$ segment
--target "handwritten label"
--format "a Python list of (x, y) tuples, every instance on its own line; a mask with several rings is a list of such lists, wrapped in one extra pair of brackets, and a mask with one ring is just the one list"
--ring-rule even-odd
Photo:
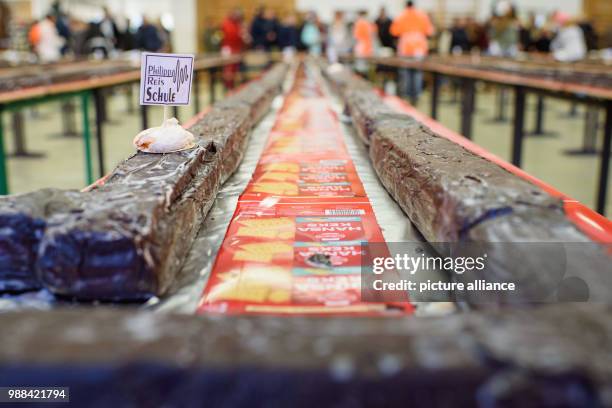
[(172, 54), (150, 53), (142, 53), (141, 68), (140, 105), (188, 105), (190, 101), (191, 87), (193, 75), (193, 70), (194, 56), (185, 54)]

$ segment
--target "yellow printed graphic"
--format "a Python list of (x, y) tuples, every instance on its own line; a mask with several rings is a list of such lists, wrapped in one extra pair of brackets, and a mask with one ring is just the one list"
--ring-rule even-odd
[(291, 276), (289, 271), (283, 268), (266, 265), (265, 267), (256, 267), (248, 266), (243, 269), (234, 269), (228, 272), (219, 275), (221, 282), (213, 287), (206, 299), (207, 302), (229, 300), (264, 303), (262, 302), (281, 303), (285, 303), (290, 300), (291, 292)]
[(300, 167), (298, 163), (292, 163), (280, 162), (278, 163), (270, 163), (265, 166), (266, 171), (270, 171), (287, 172), (297, 173), (300, 171)]
[(239, 246), (240, 250), (236, 251), (233, 257), (233, 260), (238, 261), (269, 263), (283, 255), (291, 257), (293, 248), (292, 246), (281, 241), (282, 242), (276, 242), (254, 243), (241, 245)]
[(252, 192), (263, 193), (276, 195), (293, 196), (297, 196), (299, 192), (299, 189), (297, 185), (293, 183), (283, 182), (257, 182), (253, 183)]
[(298, 180), (299, 176), (297, 173), (285, 172), (266, 172), (261, 176), (260, 180), (283, 181), (292, 181), (294, 182)]
[(243, 237), (264, 238), (272, 239), (293, 240), (295, 233), (295, 225), (292, 219), (285, 217), (281, 217), (277, 218), (252, 219), (244, 220), (239, 220), (240, 226), (235, 236)]

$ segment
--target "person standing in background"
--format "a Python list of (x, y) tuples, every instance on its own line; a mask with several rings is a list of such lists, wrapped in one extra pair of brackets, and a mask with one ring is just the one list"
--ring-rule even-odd
[(302, 29), (301, 34), (301, 41), (306, 47), (308, 51), (311, 55), (317, 56), (321, 55), (322, 47), (322, 36), (321, 32), (319, 28), (317, 15), (313, 12), (309, 12), (305, 23)]
[(374, 42), (377, 31), (376, 26), (367, 19), (367, 10), (361, 10), (358, 14), (358, 18), (355, 22), (353, 29), (353, 35), (355, 42), (355, 53), (356, 57), (371, 57), (374, 53)]
[(381, 46), (385, 48), (389, 48), (395, 51), (396, 49), (395, 39), (391, 34), (390, 29), (392, 21), (387, 15), (385, 7), (381, 7), (377, 18), (375, 22), (376, 26), (377, 26), (378, 38)]
[(453, 24), (450, 30), (451, 36), (451, 41), (449, 51), (452, 54), (459, 54), (468, 53), (470, 49), (470, 41), (466, 29), (466, 24), (464, 19), (458, 18), (453, 18)]
[(273, 10), (268, 7), (260, 7), (258, 10), (252, 22), (250, 32), (254, 48), (260, 50), (270, 51), (277, 41), (277, 34), (278, 24)]
[(68, 16), (64, 13), (62, 9), (59, 1), (55, 1), (51, 8), (51, 14), (54, 15), (56, 23), (56, 28), (58, 33), (64, 40), (64, 46), (62, 47), (61, 54), (65, 55), (73, 48), (72, 43), (72, 34), (71, 30)]
[[(399, 56), (420, 60), (427, 56), (429, 50), (428, 43), (428, 37), (432, 36), (435, 31), (430, 19), (427, 14), (415, 7), (413, 1), (407, 1), (405, 10), (394, 20), (390, 28), (391, 35), (399, 38), (397, 52)], [(408, 95), (411, 99), (412, 103), (416, 104), (422, 89), (423, 76), (422, 71), (411, 68), (404, 68), (399, 71), (400, 75), (400, 94), (403, 96)]]
[(491, 24), (489, 30), (490, 43), (489, 48), (489, 54), (493, 56), (510, 57), (514, 57), (517, 55), (519, 48), (520, 24), (516, 16), (516, 10), (509, 2), (504, 0), (497, 3), (494, 16), (491, 20)]
[(340, 56), (348, 53), (350, 49), (350, 34), (346, 23), (344, 20), (344, 12), (337, 10), (334, 14), (334, 19), (329, 28), (327, 50), (327, 56), (330, 63), (334, 63), (338, 62)]
[(560, 26), (557, 36), (552, 40), (551, 49), (554, 57), (557, 61), (568, 62), (573, 62), (581, 60), (585, 58), (587, 54), (587, 47), (583, 32), (579, 26), (568, 14), (561, 12), (557, 12), (553, 20)]
[(11, 16), (10, 8), (6, 5), (4, 1), (0, 0), (0, 50), (4, 49), (8, 49), (10, 44), (10, 36), (9, 27)]
[(61, 57), (61, 50), (65, 43), (65, 41), (59, 34), (57, 30), (55, 17), (51, 14), (49, 14), (36, 25), (32, 30), (36, 29), (38, 33), (35, 45), (35, 50), (41, 63), (58, 61)]
[(163, 44), (156, 26), (152, 24), (146, 16), (143, 16), (142, 25), (138, 29), (136, 35), (136, 39), (137, 47), (142, 50), (152, 52), (156, 52), (160, 50)]
[(299, 39), (300, 35), (295, 14), (289, 14), (284, 19), (278, 30), (278, 44), (286, 60), (291, 60), (296, 53), (299, 46)]
[[(235, 8), (225, 17), (221, 25), (222, 36), (221, 49), (221, 53), (224, 55), (234, 55), (239, 54), (243, 51), (245, 44), (245, 34), (243, 26), (243, 13), (239, 8)], [(236, 76), (239, 69), (239, 64), (225, 65), (223, 71), (223, 80), (226, 88), (231, 89), (235, 86)]]
[(108, 8), (104, 6), (103, 11), (104, 15), (100, 23), (100, 31), (106, 39), (110, 46), (111, 50), (114, 50), (116, 48), (119, 36), (119, 31), (117, 25)]
[(356, 71), (362, 74), (366, 74), (368, 67), (368, 62), (360, 59), (371, 57), (374, 55), (374, 40), (377, 34), (377, 27), (367, 19), (367, 10), (362, 10), (358, 12), (358, 17), (354, 24), (353, 31), (353, 37), (355, 41), (354, 54), (356, 58), (355, 65)]

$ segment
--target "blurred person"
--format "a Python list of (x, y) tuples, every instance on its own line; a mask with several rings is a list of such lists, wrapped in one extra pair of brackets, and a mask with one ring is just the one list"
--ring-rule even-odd
[(9, 48), (10, 38), (10, 34), (9, 27), (11, 19), (11, 12), (9, 7), (4, 1), (0, 0), (0, 50)]
[(156, 26), (151, 23), (149, 19), (145, 16), (143, 16), (142, 25), (138, 29), (136, 35), (136, 40), (137, 48), (146, 51), (152, 52), (156, 52), (160, 50), (163, 44), (157, 28)]
[(69, 17), (64, 13), (61, 7), (59, 0), (56, 0), (52, 5), (50, 13), (55, 17), (56, 24), (56, 28), (59, 34), (64, 40), (64, 46), (62, 47), (61, 54), (65, 55), (71, 50), (72, 34), (70, 27)]
[(117, 44), (119, 32), (115, 22), (108, 8), (104, 7), (102, 10), (103, 14), (101, 19), (90, 23), (87, 36), (87, 46), (89, 49), (89, 53), (105, 58), (110, 57), (115, 51)]
[(300, 35), (300, 39), (310, 54), (317, 56), (321, 55), (322, 47), (322, 35), (321, 31), (319, 27), (318, 18), (315, 12), (309, 12), (308, 14)]
[(38, 57), (41, 62), (53, 62), (59, 60), (61, 57), (61, 51), (66, 41), (58, 33), (56, 25), (56, 18), (51, 14), (49, 14), (32, 28), (37, 31), (37, 33), (35, 43), (35, 51)]
[(578, 25), (583, 32), (584, 37), (587, 49), (589, 51), (598, 49), (598, 44), (599, 40), (597, 32), (594, 27), (591, 21), (583, 17), (578, 20)]
[(118, 48), (125, 51), (133, 50), (137, 48), (136, 39), (135, 33), (132, 28), (133, 23), (131, 19), (126, 19), (125, 24), (125, 29), (121, 31), (120, 38), (118, 45)]
[(532, 48), (533, 44), (533, 34), (536, 28), (536, 17), (534, 12), (530, 12), (527, 21), (524, 23), (519, 21), (519, 45), (520, 49), (524, 51), (528, 51)]
[(488, 30), (486, 26), (478, 22), (472, 17), (466, 17), (466, 30), (470, 43), (470, 51), (476, 49), (480, 51), (484, 51), (488, 49), (489, 45), (489, 39), (487, 34)]
[(69, 24), (72, 35), (71, 45), (71, 49), (73, 53), (77, 56), (83, 56), (89, 53), (87, 46), (88, 24), (81, 20), (74, 17), (75, 16), (69, 16)]
[(491, 21), (489, 31), (490, 42), (489, 47), (489, 54), (494, 56), (509, 57), (513, 57), (517, 55), (519, 47), (519, 22), (516, 16), (516, 11), (512, 5), (507, 1), (504, 0), (497, 3), (494, 15)]
[[(434, 34), (435, 30), (428, 15), (422, 11), (416, 8), (413, 1), (407, 1), (405, 10), (398, 16), (394, 20), (390, 29), (391, 34), (399, 38), (397, 49), (397, 55), (419, 60), (427, 56), (429, 49), (428, 42), (428, 38)], [(399, 69), (400, 83), (400, 94), (409, 96), (414, 104), (416, 103), (422, 89), (423, 76), (422, 71), (409, 68)]]
[(351, 45), (350, 33), (349, 32), (348, 27), (344, 19), (344, 14), (341, 10), (334, 13), (334, 18), (328, 30), (327, 55), (328, 60), (332, 63), (338, 62), (339, 57), (349, 52)]
[(270, 51), (275, 44), (276, 46), (277, 36), (278, 22), (277, 22), (274, 11), (268, 7), (261, 7), (257, 12), (251, 26), (250, 32), (254, 48), (261, 50)]
[(100, 31), (107, 40), (113, 49), (116, 48), (118, 40), (119, 35), (119, 31), (116, 23), (108, 8), (104, 6), (103, 11), (103, 17), (99, 24), (100, 26)]
[[(235, 8), (225, 17), (221, 24), (222, 39), (221, 44), (221, 53), (224, 55), (234, 55), (239, 54), (244, 50), (246, 42), (243, 24), (243, 14), (241, 9)], [(228, 89), (234, 88), (236, 80), (236, 76), (239, 70), (241, 64), (224, 65), (222, 77), (225, 85)]]
[(379, 42), (382, 47), (389, 48), (395, 51), (396, 47), (395, 40), (391, 34), (390, 29), (392, 21), (388, 16), (385, 7), (381, 7), (377, 18), (375, 21), (377, 28)]
[(374, 43), (377, 32), (376, 25), (368, 20), (368, 14), (367, 10), (362, 10), (358, 12), (358, 17), (353, 26), (353, 35), (355, 42), (355, 47), (354, 52), (357, 57), (371, 57), (374, 53)]
[(587, 54), (587, 48), (583, 32), (576, 22), (567, 14), (562, 12), (557, 12), (554, 19), (560, 28), (551, 43), (551, 50), (555, 59), (564, 62), (572, 62), (581, 60), (585, 58)]
[(458, 18), (454, 18), (453, 23), (450, 30), (451, 35), (451, 39), (449, 52), (453, 54), (459, 54), (468, 53), (471, 47), (470, 42), (466, 28), (466, 23), (464, 19)]
[(286, 60), (291, 60), (298, 50), (300, 39), (300, 32), (297, 23), (297, 19), (296, 15), (291, 13), (287, 15), (279, 26), (278, 33), (278, 44)]
[(551, 49), (550, 48), (554, 34), (554, 21), (553, 23), (554, 14), (546, 18), (544, 15), (536, 16), (535, 25), (531, 35), (531, 44), (530, 51), (542, 53), (550, 53)]
[(212, 17), (206, 17), (204, 24), (203, 40), (204, 46), (204, 50), (207, 52), (216, 52), (221, 51), (222, 44), (223, 38), (223, 32), (220, 26), (214, 25)]
[(172, 51), (171, 31), (166, 28), (162, 22), (161, 17), (156, 20), (155, 25), (157, 29), (162, 45), (159, 51), (166, 53), (171, 53)]

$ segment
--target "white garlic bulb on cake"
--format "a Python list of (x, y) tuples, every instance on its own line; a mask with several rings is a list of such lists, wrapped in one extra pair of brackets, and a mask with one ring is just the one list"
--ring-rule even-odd
[(193, 134), (182, 127), (176, 118), (171, 118), (164, 121), (161, 126), (147, 129), (139, 133), (134, 140), (134, 146), (140, 151), (148, 153), (170, 153), (193, 148), (195, 145), (195, 138)]

